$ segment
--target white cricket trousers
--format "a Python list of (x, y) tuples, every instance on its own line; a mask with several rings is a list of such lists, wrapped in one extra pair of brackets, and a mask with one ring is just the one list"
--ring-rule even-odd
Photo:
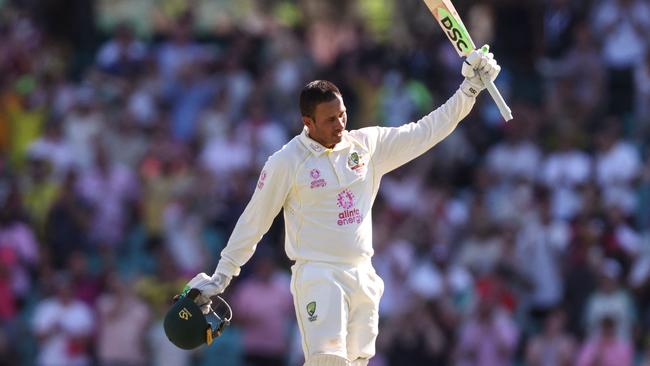
[(384, 283), (377, 274), (369, 261), (356, 265), (306, 261), (298, 261), (292, 267), (291, 291), (293, 296), (297, 319), (302, 337), (302, 345), (305, 359), (317, 354), (326, 354), (335, 355), (353, 361), (358, 358), (367, 359), (375, 355), (375, 343), (378, 332), (378, 310), (379, 302), (384, 290)]

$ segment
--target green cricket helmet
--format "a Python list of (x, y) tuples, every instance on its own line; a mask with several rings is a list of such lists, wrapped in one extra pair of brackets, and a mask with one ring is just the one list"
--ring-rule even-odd
[[(208, 314), (203, 314), (199, 305), (194, 301), (201, 292), (197, 289), (192, 289), (174, 297), (175, 302), (165, 316), (164, 321), (164, 330), (167, 337), (173, 344), (182, 349), (189, 350), (196, 348), (204, 344), (210, 345), (214, 339), (220, 336), (225, 326), (229, 324), (232, 317), (232, 311), (227, 302), (218, 296), (214, 297), (212, 305)], [(215, 306), (218, 312), (214, 310)]]

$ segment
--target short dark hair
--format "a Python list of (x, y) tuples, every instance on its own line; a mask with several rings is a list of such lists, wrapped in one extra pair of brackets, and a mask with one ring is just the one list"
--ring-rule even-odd
[(324, 80), (315, 80), (306, 84), (301, 92), (300, 97), (300, 109), (302, 116), (313, 117), (316, 107), (318, 104), (331, 101), (341, 95), (339, 88), (331, 82)]

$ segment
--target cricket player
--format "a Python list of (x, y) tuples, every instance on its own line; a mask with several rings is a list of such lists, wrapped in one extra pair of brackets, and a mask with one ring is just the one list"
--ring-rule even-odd
[(300, 95), (300, 108), (305, 129), (269, 158), (261, 173), (253, 196), (236, 224), (213, 275), (199, 274), (189, 282), (188, 286), (202, 291), (196, 302), (206, 310), (210, 303), (209, 297), (222, 293), (254, 253), (257, 244), (268, 230), (279, 211), (283, 207), (286, 235), (285, 248), (287, 256), (293, 261), (291, 286), (297, 319), (301, 334), (306, 366), (363, 366), (375, 353), (375, 341), (378, 334), (378, 305), (384, 289), (383, 282), (372, 267), (371, 260), (373, 256), (371, 210), (382, 176), (424, 153), (451, 133), (472, 108), (478, 93), (485, 88), (484, 80), (494, 80), (500, 69), (490, 52), (475, 50), (464, 61), (461, 72), (465, 78), (456, 92), (445, 104), (418, 121), (395, 128), (371, 127), (346, 132), (347, 113), (342, 95), (334, 84), (322, 80), (312, 81), (305, 86)]

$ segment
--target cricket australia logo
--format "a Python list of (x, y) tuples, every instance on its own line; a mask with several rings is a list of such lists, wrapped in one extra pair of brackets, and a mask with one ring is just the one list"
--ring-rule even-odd
[(365, 165), (366, 164), (361, 162), (362, 156), (361, 156), (356, 152), (352, 152), (348, 158), (347, 164), (349, 168), (355, 172), (355, 173), (360, 174), (365, 170), (363, 169), (362, 169)]
[(355, 169), (355, 167), (359, 166), (360, 161), (360, 157), (358, 153), (356, 152), (354, 152), (350, 154), (350, 155), (347, 162), (349, 167), (352, 169)]
[(306, 307), (307, 312), (309, 316), (308, 319), (311, 322), (317, 320), (317, 315), (315, 315), (316, 307), (316, 302), (312, 301), (313, 302), (308, 303)]

